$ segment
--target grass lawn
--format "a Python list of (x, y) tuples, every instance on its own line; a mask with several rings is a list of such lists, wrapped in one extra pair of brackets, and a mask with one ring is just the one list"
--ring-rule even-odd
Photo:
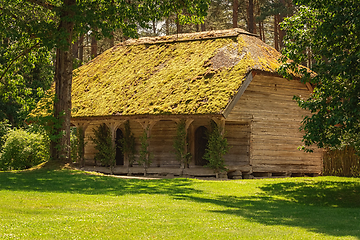
[(271, 179), (251, 180), (209, 181), (183, 178), (152, 180), (122, 179), (109, 176), (91, 175), (72, 170), (52, 170), (41, 169), (24, 172), (0, 172), (0, 239), (360, 239), (360, 179), (331, 177)]

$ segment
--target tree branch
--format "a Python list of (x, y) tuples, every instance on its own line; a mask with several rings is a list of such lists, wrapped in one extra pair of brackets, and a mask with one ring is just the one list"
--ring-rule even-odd
[(43, 7), (50, 10), (52, 10), (56, 7), (53, 5), (48, 3), (48, 2), (40, 0), (24, 0), (30, 3), (32, 3)]
[(26, 49), (20, 54), (13, 59), (4, 71), (0, 78), (0, 83), (6, 84), (5, 83), (1, 81), (5, 75), (10, 68), (13, 63), (22, 56), (26, 55), (27, 54), (33, 49), (36, 47), (38, 47), (40, 44), (40, 42), (37, 43), (31, 47), (27, 49)]

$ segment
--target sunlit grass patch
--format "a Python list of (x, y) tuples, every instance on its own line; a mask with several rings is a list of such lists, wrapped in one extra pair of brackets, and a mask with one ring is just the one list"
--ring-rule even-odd
[(0, 172), (0, 239), (173, 239), (360, 239), (360, 179), (330, 177), (219, 181), (208, 181), (182, 178), (149, 180), (125, 179), (99, 175), (89, 175), (79, 171), (67, 170), (36, 169), (38, 170), (12, 173), (8, 172)]

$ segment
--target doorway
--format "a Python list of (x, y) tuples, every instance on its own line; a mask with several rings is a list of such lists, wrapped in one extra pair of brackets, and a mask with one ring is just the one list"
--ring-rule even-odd
[(201, 126), (197, 128), (195, 132), (195, 165), (200, 166), (204, 166), (208, 164), (208, 161), (204, 159), (203, 158), (208, 142), (207, 135), (206, 137), (207, 128), (203, 126)]

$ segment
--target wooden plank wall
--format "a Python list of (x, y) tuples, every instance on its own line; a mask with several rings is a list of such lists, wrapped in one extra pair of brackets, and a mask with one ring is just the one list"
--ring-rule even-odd
[(175, 122), (170, 120), (161, 120), (156, 122), (156, 123), (152, 128), (150, 134), (151, 134), (150, 143), (150, 151), (153, 156), (152, 166), (160, 167), (179, 167), (180, 163), (176, 160), (175, 155), (175, 150), (173, 146), (174, 140), (176, 136), (176, 131), (177, 127)]
[(229, 151), (224, 157), (225, 163), (228, 167), (235, 166), (241, 166), (250, 164), (250, 124), (241, 122), (233, 121), (227, 121), (225, 124), (225, 136), (230, 147)]
[(228, 116), (227, 121), (232, 121), (243, 120), (246, 115), (251, 121), (250, 163), (254, 172), (299, 172), (308, 173), (321, 172), (321, 151), (318, 150), (313, 153), (306, 153), (297, 149), (303, 143), (301, 142), (303, 133), (299, 131), (300, 123), (307, 112), (299, 108), (296, 102), (292, 99), (294, 95), (299, 95), (307, 98), (310, 94), (305, 85), (296, 80), (290, 81), (279, 77), (262, 75), (258, 74), (254, 78), (238, 102)]

